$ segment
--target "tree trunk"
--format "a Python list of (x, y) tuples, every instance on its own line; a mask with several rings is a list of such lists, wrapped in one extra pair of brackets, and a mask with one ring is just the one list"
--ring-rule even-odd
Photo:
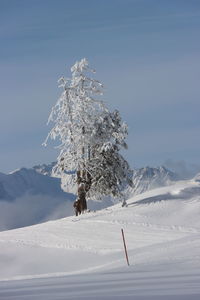
[(80, 203), (81, 211), (82, 212), (86, 210), (87, 210), (87, 206), (86, 197), (85, 185), (84, 183), (80, 183), (78, 187), (78, 198), (80, 199)]
[(78, 192), (78, 199), (80, 199), (81, 212), (84, 212), (82, 211), (87, 210), (86, 193), (87, 191), (86, 184), (85, 171), (79, 171), (81, 170), (77, 171), (77, 176)]

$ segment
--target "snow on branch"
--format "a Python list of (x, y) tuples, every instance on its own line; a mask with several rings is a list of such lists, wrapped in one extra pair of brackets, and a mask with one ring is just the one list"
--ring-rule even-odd
[(58, 139), (60, 142), (59, 147), (60, 153), (57, 159), (57, 163), (54, 169), (54, 173), (67, 183), (66, 176), (69, 176), (69, 171), (79, 174), (77, 178), (73, 175), (74, 180), (84, 183), (88, 196), (97, 198), (102, 195), (108, 195), (119, 196), (126, 184), (131, 185), (131, 171), (127, 163), (119, 152), (123, 148), (127, 149), (126, 139), (128, 132), (127, 126), (121, 119), (119, 111), (109, 112), (104, 102), (96, 97), (103, 94), (103, 84), (99, 81), (88, 76), (87, 74), (96, 72), (89, 67), (88, 60), (84, 58), (80, 61), (75, 63), (71, 69), (72, 74), (71, 78), (61, 77), (58, 81), (59, 87), (63, 89), (60, 97), (52, 109), (48, 121), (48, 125), (51, 121), (54, 125), (50, 131), (44, 143), (46, 145), (49, 139)]

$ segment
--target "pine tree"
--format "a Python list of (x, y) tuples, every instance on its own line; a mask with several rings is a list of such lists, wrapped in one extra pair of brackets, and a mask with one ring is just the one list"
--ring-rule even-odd
[[(87, 76), (88, 72), (96, 73), (89, 66), (88, 62), (85, 58), (76, 63), (71, 69), (72, 75), (71, 79), (63, 77), (59, 79), (59, 85), (63, 90), (61, 96), (52, 110), (47, 123), (52, 121), (54, 126), (49, 133), (44, 144), (46, 144), (49, 138), (54, 139), (58, 138), (61, 142), (59, 146), (60, 153), (57, 159), (57, 163), (53, 170), (54, 174), (62, 179), (63, 183), (70, 176), (78, 185), (78, 197), (81, 203), (81, 212), (87, 209), (86, 197), (97, 198), (106, 195), (121, 196), (123, 188), (127, 185), (132, 185), (131, 181), (132, 173), (126, 160), (120, 155), (119, 151), (123, 148), (127, 148), (125, 140), (128, 133), (126, 124), (122, 122), (119, 111), (109, 112), (103, 101), (96, 99), (96, 95), (102, 95), (103, 85), (98, 81)], [(71, 175), (68, 174), (71, 170)]]

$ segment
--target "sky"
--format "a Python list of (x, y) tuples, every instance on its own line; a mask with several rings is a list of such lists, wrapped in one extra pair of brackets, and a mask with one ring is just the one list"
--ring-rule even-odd
[(152, 166), (166, 165), (200, 169), (200, 141), (199, 137), (200, 127), (200, 37), (200, 1), (195, 0), (67, 0), (0, 0), (0, 168), (0, 172), (6, 173), (21, 167), (31, 167), (36, 164), (54, 162), (59, 154), (53, 143), (43, 148), (42, 144), (51, 127), (46, 125), (51, 108), (55, 104), (61, 93), (57, 81), (62, 76), (70, 77), (70, 67), (78, 60), (85, 57), (89, 60), (91, 67), (96, 69), (95, 77), (105, 85), (103, 98), (110, 110), (118, 109), (129, 128), (128, 144), (130, 148), (123, 154), (133, 168)]

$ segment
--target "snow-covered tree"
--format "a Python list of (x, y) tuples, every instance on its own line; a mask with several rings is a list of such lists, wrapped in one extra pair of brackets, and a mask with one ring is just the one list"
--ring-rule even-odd
[[(103, 85), (97, 80), (87, 77), (89, 72), (95, 73), (95, 71), (89, 67), (88, 61), (84, 58), (80, 62), (76, 62), (71, 69), (72, 75), (71, 79), (63, 77), (59, 79), (59, 85), (63, 90), (61, 95), (56, 104), (52, 109), (48, 122), (53, 122), (54, 126), (49, 133), (44, 144), (46, 144), (49, 138), (61, 140), (59, 145), (60, 153), (57, 159), (57, 163), (53, 170), (55, 175), (59, 177), (64, 181), (69, 175), (78, 185), (78, 197), (81, 201), (81, 211), (87, 209), (86, 197), (90, 197), (97, 198), (103, 195), (107, 195), (120, 196), (123, 188), (128, 184), (131, 185), (131, 179), (132, 173), (125, 159), (120, 155), (119, 151), (123, 148), (127, 148), (125, 140), (128, 133), (126, 124), (122, 122), (119, 111), (109, 112), (103, 101), (96, 99), (96, 95), (102, 95)], [(71, 170), (71, 175), (68, 174)]]
[(94, 127), (92, 133), (95, 142), (93, 145), (89, 161), (88, 162), (88, 170), (91, 175), (91, 185), (88, 194), (92, 197), (96, 196), (97, 197), (103, 195), (122, 196), (122, 192), (126, 185), (132, 185), (132, 173), (127, 162), (119, 152), (123, 148), (127, 149), (127, 145), (125, 139), (128, 133), (126, 124), (122, 122), (119, 112), (116, 109), (113, 113), (109, 112), (105, 112), (101, 115), (94, 122)]

